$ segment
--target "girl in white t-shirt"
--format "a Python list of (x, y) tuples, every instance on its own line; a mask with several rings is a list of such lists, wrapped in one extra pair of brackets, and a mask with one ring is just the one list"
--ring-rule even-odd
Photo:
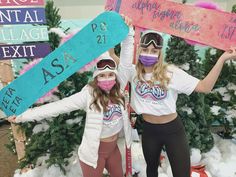
[(137, 62), (136, 66), (132, 65), (134, 46), (134, 42), (133, 35), (129, 35), (127, 39), (123, 42), (120, 55), (119, 74), (121, 84), (124, 88), (128, 81), (131, 83), (131, 105), (135, 112), (143, 115), (144, 121), (144, 128), (142, 136), (142, 146), (145, 159), (147, 165), (146, 172), (148, 177), (158, 177), (158, 168), (161, 150), (165, 145), (166, 150), (171, 166), (174, 177), (190, 177), (190, 157), (188, 144), (183, 125), (176, 112), (176, 101), (179, 93), (183, 93), (190, 95), (193, 91), (207, 93), (211, 91), (220, 73), (224, 63), (227, 60), (236, 59), (236, 48), (232, 48), (224, 53), (218, 60), (214, 67), (204, 79), (200, 80), (188, 74), (175, 66), (164, 63), (162, 50), (163, 44), (163, 39), (161, 35), (154, 31), (147, 30), (142, 34), (137, 52)]
[(79, 148), (78, 153), (83, 174), (84, 177), (102, 177), (104, 168), (106, 168), (112, 177), (123, 177), (121, 154), (118, 148), (117, 143), (118, 134), (123, 130), (127, 147), (130, 148), (131, 144), (131, 127), (125, 103), (124, 97), (120, 90), (120, 84), (117, 78), (117, 66), (113, 59), (108, 56), (99, 60), (96, 66), (96, 69), (93, 74), (94, 80), (89, 83), (79, 92), (61, 100), (30, 109), (18, 116), (12, 116), (8, 118), (9, 121), (14, 123), (30, 121), (39, 121), (46, 118), (55, 117), (63, 113), (69, 113), (69, 112), (81, 109), (86, 111), (86, 118), (84, 132), (81, 144)]

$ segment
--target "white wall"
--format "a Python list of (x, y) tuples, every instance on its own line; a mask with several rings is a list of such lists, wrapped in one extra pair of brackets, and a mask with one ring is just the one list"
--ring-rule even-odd
[(62, 19), (91, 19), (95, 17), (100, 13), (104, 11), (105, 0), (54, 0), (55, 6), (59, 8), (60, 8), (60, 14), (62, 17)]

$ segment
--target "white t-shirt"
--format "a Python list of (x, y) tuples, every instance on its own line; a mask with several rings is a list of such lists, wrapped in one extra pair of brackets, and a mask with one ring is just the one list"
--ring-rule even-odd
[(122, 115), (121, 109), (119, 105), (115, 104), (111, 104), (108, 106), (108, 110), (109, 111), (105, 112), (104, 111), (103, 124), (101, 135), (101, 138), (105, 138), (110, 137), (120, 132), (123, 126)]
[[(189, 95), (193, 92), (197, 85), (200, 80), (188, 74), (182, 70), (172, 65), (168, 65), (167, 69), (170, 80), (167, 90), (164, 90), (159, 87), (158, 82), (154, 83), (154, 86), (151, 86), (144, 82), (141, 82), (136, 79), (137, 71), (136, 73), (135, 65), (132, 65), (134, 46), (134, 40), (132, 31), (131, 30), (128, 36), (122, 43), (121, 51), (120, 56), (120, 63), (118, 69), (118, 77), (121, 84), (121, 88), (125, 87), (128, 81), (131, 83), (131, 105), (135, 112), (139, 114), (147, 114), (159, 116), (162, 115), (167, 115), (176, 112), (176, 104), (177, 98), (179, 93), (184, 93)], [(153, 74), (145, 74), (144, 78), (149, 81)]]
[[(158, 81), (152, 86), (145, 82), (141, 82), (136, 79), (132, 76), (131, 85), (131, 105), (135, 112), (139, 114), (146, 114), (157, 115), (157, 116), (170, 114), (176, 112), (176, 104), (177, 98), (179, 93), (184, 93), (189, 95), (193, 92), (197, 85), (200, 80), (188, 74), (182, 70), (176, 67), (170, 66), (168, 69), (168, 75), (171, 79), (166, 91), (160, 88)], [(151, 80), (152, 74), (145, 74), (145, 80)]]
[[(151, 86), (146, 82), (142, 82), (137, 80), (135, 67), (129, 68), (129, 69), (121, 65), (119, 67), (120, 77), (127, 77), (131, 84), (131, 105), (134, 110), (137, 114), (147, 114), (159, 116), (162, 115), (167, 115), (176, 112), (176, 104), (177, 98), (179, 93), (183, 93), (189, 95), (193, 92), (197, 85), (200, 80), (190, 75), (184, 71), (174, 66), (168, 66), (167, 71), (168, 69), (168, 75), (170, 79), (170, 82), (167, 87), (167, 90), (163, 90), (159, 85), (158, 81), (153, 84), (155, 85)], [(144, 78), (147, 81), (151, 79), (152, 75), (151, 73), (145, 75)]]

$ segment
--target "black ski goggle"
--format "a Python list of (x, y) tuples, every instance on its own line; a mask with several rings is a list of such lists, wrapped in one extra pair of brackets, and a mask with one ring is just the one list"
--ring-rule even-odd
[(157, 49), (161, 49), (163, 46), (163, 39), (161, 35), (157, 33), (153, 32), (148, 32), (150, 33), (147, 33), (141, 36), (140, 45), (142, 47), (146, 48), (150, 45), (153, 44), (153, 46)]

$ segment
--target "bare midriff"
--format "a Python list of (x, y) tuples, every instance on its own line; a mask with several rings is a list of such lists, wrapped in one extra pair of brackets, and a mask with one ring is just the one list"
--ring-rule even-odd
[(143, 119), (147, 122), (154, 124), (162, 124), (170, 122), (177, 118), (177, 113), (173, 113), (171, 114), (158, 116), (147, 114), (143, 114)]
[[(177, 113), (174, 113), (166, 115), (158, 116), (147, 114), (143, 114), (143, 119), (147, 122), (154, 124), (162, 124), (170, 122), (175, 119), (177, 118)], [(105, 138), (101, 138), (100, 141), (105, 142), (112, 142), (118, 139), (118, 134), (116, 134), (110, 137)]]
[(116, 134), (110, 137), (105, 138), (101, 138), (100, 141), (105, 142), (112, 142), (118, 139), (118, 134)]

